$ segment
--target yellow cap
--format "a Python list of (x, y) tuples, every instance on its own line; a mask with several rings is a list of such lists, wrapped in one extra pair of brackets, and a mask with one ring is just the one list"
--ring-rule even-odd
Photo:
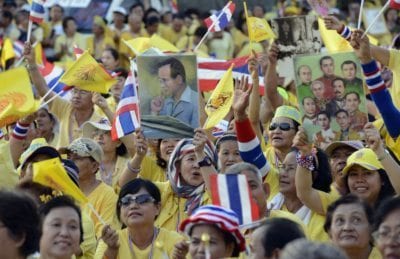
[(343, 174), (347, 174), (351, 167), (355, 165), (358, 165), (369, 170), (374, 170), (383, 169), (382, 165), (379, 161), (377, 156), (372, 149), (367, 148), (363, 148), (355, 152), (350, 156), (349, 156), (347, 160), (347, 164), (343, 170), (342, 172)]
[(281, 117), (286, 117), (292, 119), (297, 122), (301, 125), (301, 115), (299, 111), (295, 108), (291, 106), (286, 106), (284, 105), (277, 108), (275, 113), (274, 118)]

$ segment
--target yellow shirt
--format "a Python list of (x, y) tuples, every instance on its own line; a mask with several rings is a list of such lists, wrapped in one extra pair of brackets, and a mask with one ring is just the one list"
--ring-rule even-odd
[(269, 194), (268, 201), (269, 201), (278, 194), (279, 190), (279, 174), (278, 167), (281, 163), (278, 158), (275, 154), (274, 148), (272, 146), (267, 148), (264, 154), (266, 158), (270, 165), (270, 170), (267, 175), (266, 179), (263, 181), (269, 184), (270, 192), (270, 196)]
[[(185, 205), (186, 199), (178, 197), (174, 192), (169, 181), (164, 182), (155, 182), (154, 184), (159, 188), (161, 195), (161, 207), (160, 214), (157, 218), (155, 222), (155, 226), (164, 228), (168, 230), (175, 231), (178, 229), (179, 225), (182, 221), (188, 217), (185, 211)], [(205, 191), (202, 198), (201, 206), (212, 202), (209, 197)]]
[(184, 25), (184, 28), (183, 26), (180, 32), (176, 32), (171, 26), (166, 26), (165, 28), (164, 26), (160, 32), (160, 35), (161, 37), (175, 45), (178, 41), (181, 38), (185, 36), (186, 36), (187, 29)]
[[(175, 244), (183, 240), (183, 237), (176, 232), (167, 230), (162, 228), (159, 229), (159, 232), (155, 241), (153, 244), (142, 250), (140, 249), (132, 242), (130, 247), (128, 230), (125, 227), (125, 229), (118, 231), (119, 241), (120, 246), (119, 247), (118, 254), (116, 258), (125, 259), (133, 258), (136, 259), (145, 259), (149, 258), (152, 250), (152, 258), (164, 258), (163, 251), (156, 247), (155, 242), (159, 242), (163, 244), (163, 250), (167, 253), (169, 258), (172, 258), (173, 249)], [(99, 259), (103, 258), (104, 253), (107, 249), (107, 245), (101, 239), (97, 248), (96, 253), (94, 258)], [(131, 249), (133, 249), (134, 254), (132, 254)]]
[[(99, 171), (96, 175), (97, 179), (102, 181), (108, 185), (112, 187), (116, 194), (118, 194), (120, 190), (119, 186), (118, 185), (118, 181), (125, 168), (127, 163), (130, 159), (127, 154), (126, 156), (117, 156), (117, 159), (114, 170), (111, 175), (111, 179), (108, 179), (105, 175), (109, 174), (106, 172), (100, 167)], [(104, 174), (104, 179), (103, 177)]]
[(0, 189), (10, 189), (14, 188), (18, 181), (19, 177), (14, 167), (10, 151), (10, 146), (9, 142), (4, 140), (0, 140)]
[(80, 245), (80, 247), (82, 251), (82, 256), (79, 256), (76, 258), (81, 259), (92, 259), (95, 253), (97, 245), (97, 240), (96, 240), (94, 224), (92, 220), (88, 214), (84, 211), (82, 213), (82, 225), (84, 233), (83, 234), (83, 241)]
[(115, 48), (115, 44), (113, 38), (108, 36), (104, 36), (104, 38), (99, 42), (94, 42), (94, 36), (92, 35), (87, 38), (87, 42), (86, 43), (87, 47), (89, 50), (91, 55), (93, 55), (96, 59), (100, 59), (104, 50), (107, 48), (112, 47), (110, 48)]
[(399, 137), (395, 140), (393, 139), (387, 131), (386, 127), (384, 127), (383, 119), (379, 119), (373, 122), (373, 123), (375, 127), (379, 130), (381, 136), (384, 140), (387, 147), (396, 155), (397, 159), (400, 159), (400, 137)]
[[(109, 186), (102, 182), (88, 195), (89, 204), (90, 202), (101, 217), (104, 222), (111, 225), (113, 229), (117, 230), (120, 229), (121, 225), (117, 218), (116, 213), (116, 206), (118, 197), (116, 195), (113, 189)], [(98, 240), (101, 236), (101, 232), (103, 228), (103, 224), (98, 218), (91, 210), (87, 204), (84, 209), (90, 216), (93, 221), (95, 225), (95, 232)]]
[[(69, 145), (72, 141), (82, 136), (82, 129), (77, 123), (73, 114), (73, 108), (70, 102), (59, 98), (55, 98), (50, 104), (51, 111), (57, 118), (59, 122), (60, 132), (59, 136), (59, 140), (56, 147), (65, 147)], [(103, 117), (94, 111), (90, 117), (89, 121), (93, 121), (97, 122)]]
[(391, 88), (389, 90), (391, 94), (393, 101), (393, 102), (398, 109), (400, 109), (400, 50), (390, 49), (389, 52), (390, 54), (388, 67), (393, 73), (393, 80)]
[(141, 166), (141, 170), (138, 177), (149, 180), (153, 182), (163, 182), (167, 181), (166, 172), (162, 168), (158, 166), (156, 162), (153, 158), (149, 156), (145, 156), (142, 162)]
[(64, 55), (62, 56), (60, 61), (64, 62), (65, 61), (71, 61), (75, 60), (75, 56), (73, 50), (73, 48), (75, 44), (81, 49), (85, 50), (87, 49), (85, 36), (79, 33), (75, 33), (73, 37), (71, 38), (67, 38), (65, 34), (63, 35), (58, 36), (55, 41), (54, 49), (55, 53), (60, 53), (62, 49), (62, 45), (66, 45), (67, 47), (68, 53), (64, 53)]

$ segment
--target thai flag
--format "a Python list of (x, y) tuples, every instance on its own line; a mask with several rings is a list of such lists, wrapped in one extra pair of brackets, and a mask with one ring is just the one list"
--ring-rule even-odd
[(22, 57), (23, 53), (24, 46), (23, 42), (17, 40), (13, 42), (13, 47), (15, 55), (16, 58), (18, 59)]
[(135, 80), (134, 76), (131, 72), (127, 77), (124, 88), (122, 92), (121, 98), (118, 104), (114, 120), (112, 124), (111, 135), (114, 141), (126, 135), (133, 133), (136, 129), (140, 127), (140, 121), (139, 102)]
[[(223, 76), (226, 71), (230, 68), (231, 64), (234, 64), (233, 71), (233, 78), (239, 78), (243, 75), (249, 77), (249, 83), (252, 84), (252, 79), (248, 70), (247, 60), (249, 57), (244, 55), (244, 57), (240, 57), (230, 60), (202, 59), (200, 57), (198, 60), (198, 71), (199, 87), (201, 91), (206, 91), (206, 92), (214, 90), (219, 81)], [(260, 92), (261, 95), (264, 95), (264, 80), (263, 76), (259, 76)]]
[(54, 87), (53, 91), (54, 93), (58, 93), (64, 90), (64, 92), (60, 96), (64, 99), (70, 100), (70, 93), (68, 87), (64, 84), (60, 82), (59, 83), (59, 78), (63, 75), (64, 71), (61, 67), (57, 66), (52, 63), (47, 61), (48, 60), (44, 60), (43, 64), (44, 63), (43, 67), (39, 67), (39, 70), (41, 74), (44, 78), (49, 88), (53, 88), (56, 83), (55, 89)]
[(259, 219), (259, 209), (255, 201), (253, 200), (251, 192), (245, 175), (233, 174), (212, 174), (210, 177), (212, 204), (220, 206), (233, 210), (239, 216), (240, 225), (251, 223)]
[(29, 17), (30, 21), (35, 22), (39, 24), (42, 23), (45, 17), (45, 10), (44, 3), (45, 5), (45, 0), (33, 0), (32, 3), (31, 7), (30, 16)]
[(212, 135), (216, 138), (218, 138), (222, 136), (228, 129), (229, 125), (229, 121), (223, 120), (221, 120), (217, 125), (213, 127), (212, 131)]
[(390, 5), (389, 3), (390, 8), (391, 8), (395, 9), (400, 10), (400, 0), (390, 0)]
[(233, 2), (229, 1), (225, 7), (220, 11), (217, 12), (206, 19), (204, 21), (209, 31), (214, 32), (223, 30), (224, 28), (228, 26), (230, 19), (231, 19), (235, 9), (235, 5)]

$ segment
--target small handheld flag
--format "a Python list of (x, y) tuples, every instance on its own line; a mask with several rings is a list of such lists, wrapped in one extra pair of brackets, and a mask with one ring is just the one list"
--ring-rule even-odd
[(224, 29), (224, 28), (228, 26), (230, 19), (231, 19), (235, 9), (235, 5), (233, 2), (229, 1), (225, 7), (223, 9), (212, 15), (206, 19), (204, 21), (207, 26), (209, 31), (214, 32), (220, 31)]

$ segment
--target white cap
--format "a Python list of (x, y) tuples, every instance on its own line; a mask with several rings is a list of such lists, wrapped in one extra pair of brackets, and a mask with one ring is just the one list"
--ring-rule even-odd
[(115, 8), (114, 8), (113, 12), (115, 12), (123, 14), (125, 17), (127, 14), (127, 13), (126, 9), (120, 6), (119, 6)]

